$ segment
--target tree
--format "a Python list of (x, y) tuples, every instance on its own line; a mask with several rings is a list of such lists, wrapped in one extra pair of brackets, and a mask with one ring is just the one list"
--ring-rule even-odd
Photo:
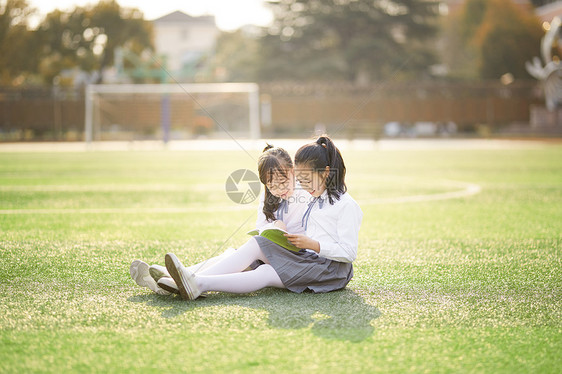
[(267, 35), (262, 38), (262, 52), (266, 59), (261, 72), (261, 79), (341, 79), (357, 82), (367, 82), (373, 79), (382, 79), (401, 74), (418, 74), (426, 71), (435, 59), (430, 47), (425, 42), (435, 35), (438, 10), (438, 3), (434, 1), (417, 0), (281, 0), (269, 3), (274, 13), (274, 22)]
[(449, 24), (445, 29), (447, 44), (444, 58), (450, 69), (450, 76), (468, 79), (497, 79), (508, 72), (516, 78), (525, 78), (529, 77), (525, 69), (525, 62), (530, 60), (539, 53), (540, 41), (543, 34), (540, 20), (530, 11), (526, 11), (509, 0), (467, 0), (459, 14), (451, 16)]
[[(66, 13), (57, 9), (47, 15), (40, 25), (35, 34), (37, 42), (41, 47), (40, 53), (41, 57), (41, 61), (39, 65), (39, 72), (46, 83), (53, 83), (53, 79), (58, 76), (63, 70), (77, 67), (85, 71), (89, 71), (93, 70), (96, 60), (91, 46), (92, 40), (84, 37), (85, 29), (83, 25), (87, 25), (87, 20), (86, 11), (82, 8), (76, 8), (70, 13)], [(95, 31), (99, 34), (99, 29)]]
[(258, 74), (258, 68), (261, 63), (259, 36), (246, 32), (243, 28), (232, 32), (222, 32), (217, 39), (216, 52), (212, 62), (212, 66), (215, 72), (216, 80), (221, 81), (241, 82), (250, 81), (256, 81)]
[(36, 37), (41, 47), (41, 63), (39, 67), (39, 71), (46, 83), (52, 83), (54, 78), (60, 75), (61, 71), (75, 67), (87, 72), (98, 71), (99, 82), (101, 82), (103, 69), (113, 64), (115, 49), (121, 46), (139, 54), (146, 49), (152, 50), (152, 29), (150, 23), (144, 20), (141, 12), (136, 9), (121, 8), (115, 0), (101, 1), (96, 5), (88, 7), (77, 7), (69, 13), (56, 10), (48, 14), (39, 27), (36, 33)]
[(105, 46), (99, 49), (101, 52), (101, 57), (99, 61), (99, 71), (102, 72), (105, 67), (112, 65), (114, 58), (115, 49), (118, 47), (124, 47), (135, 53), (139, 54), (146, 49), (153, 50), (152, 41), (152, 28), (151, 24), (143, 19), (143, 14), (137, 9), (133, 8), (131, 9), (121, 8), (115, 0), (103, 1), (90, 10), (91, 24), (95, 27), (100, 28), (105, 36)]
[(533, 15), (527, 13), (517, 7), (509, 0), (490, 0), (484, 19), (474, 37), (474, 42), (480, 52), (480, 60), (479, 69), (480, 77), (486, 79), (496, 79), (507, 73), (511, 74), (516, 78), (528, 78), (529, 76), (525, 68), (525, 62), (540, 54), (540, 43), (543, 33), (540, 20)]
[(0, 6), (0, 84), (4, 85), (21, 84), (25, 79), (25, 75), (34, 70), (37, 60), (37, 56), (33, 47), (32, 33), (28, 28), (27, 23), (29, 17), (34, 11), (25, 0), (8, 0)]
[(467, 0), (464, 5), (463, 11), (460, 20), (455, 20), (455, 22), (458, 26), (460, 35), (463, 43), (470, 43), (480, 26), (483, 22), (487, 11), (489, 0)]

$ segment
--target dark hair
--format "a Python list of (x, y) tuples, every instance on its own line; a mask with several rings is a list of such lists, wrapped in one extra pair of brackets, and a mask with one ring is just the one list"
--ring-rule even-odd
[(286, 177), (286, 170), (293, 168), (293, 163), (291, 158), (287, 151), (282, 148), (267, 144), (258, 160), (258, 169), (260, 181), (265, 187), (265, 194), (263, 212), (268, 221), (274, 221), (276, 218), (274, 214), (277, 210), (281, 201), (281, 198), (273, 195), (269, 190), (266, 184), (271, 181), (274, 175), (278, 173)]
[(334, 204), (334, 199), (339, 200), (341, 195), (347, 191), (345, 180), (346, 168), (340, 152), (331, 139), (326, 135), (321, 135), (315, 142), (304, 145), (298, 150), (295, 156), (295, 164), (304, 164), (318, 172), (323, 172), (328, 165), (329, 167), (329, 173), (325, 181), (325, 184), (330, 204)]

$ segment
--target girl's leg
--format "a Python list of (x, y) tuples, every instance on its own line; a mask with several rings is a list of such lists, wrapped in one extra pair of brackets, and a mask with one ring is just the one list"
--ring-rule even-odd
[(197, 264), (187, 267), (187, 269), (194, 273), (198, 273), (210, 267), (231, 254), (237, 250), (234, 248), (228, 248), (226, 251), (221, 254), (203, 261)]
[(217, 291), (233, 293), (249, 293), (267, 287), (285, 288), (279, 277), (274, 269), (271, 265), (265, 264), (259, 267), (255, 270), (230, 274), (214, 275), (208, 275), (196, 274), (194, 278), (200, 292), (211, 291)]
[(269, 262), (261, 250), (255, 238), (252, 238), (239, 248), (228, 255), (221, 258), (214, 264), (202, 270), (197, 272), (197, 276), (210, 275), (216, 275), (237, 273), (241, 272), (256, 260), (260, 260), (267, 264)]
[[(236, 250), (235, 248), (229, 248), (221, 254), (186, 268), (193, 273), (197, 273), (213, 265), (222, 259), (226, 257)], [(150, 265), (149, 272), (151, 277), (157, 282), (162, 278), (166, 277), (170, 278), (170, 275), (165, 266), (154, 264)]]

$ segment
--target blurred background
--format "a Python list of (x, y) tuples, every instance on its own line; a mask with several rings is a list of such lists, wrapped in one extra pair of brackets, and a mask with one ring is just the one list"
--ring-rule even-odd
[[(90, 140), (166, 140), (236, 137), (303, 138), (322, 132), (347, 139), (487, 137), (507, 138), (562, 137), (561, 33), (557, 17), (562, 17), (562, 1), (534, 0), (365, 0), (191, 1), (80, 1), (0, 0), (0, 142), (45, 141), (84, 141), (89, 123)], [(256, 85), (230, 85), (239, 82), (250, 82)], [(105, 89), (89, 89), (93, 85), (104, 85)], [(252, 131), (252, 120), (260, 131)]]

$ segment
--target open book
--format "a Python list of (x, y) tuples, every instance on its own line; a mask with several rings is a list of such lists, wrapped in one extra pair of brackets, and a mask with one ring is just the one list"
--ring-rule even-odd
[(284, 235), (288, 232), (276, 226), (272, 223), (271, 223), (264, 226), (261, 230), (255, 229), (247, 232), (248, 235), (257, 236), (255, 235), (261, 236), (279, 245), (284, 248), (298, 253), (301, 249), (292, 244), (288, 240)]

